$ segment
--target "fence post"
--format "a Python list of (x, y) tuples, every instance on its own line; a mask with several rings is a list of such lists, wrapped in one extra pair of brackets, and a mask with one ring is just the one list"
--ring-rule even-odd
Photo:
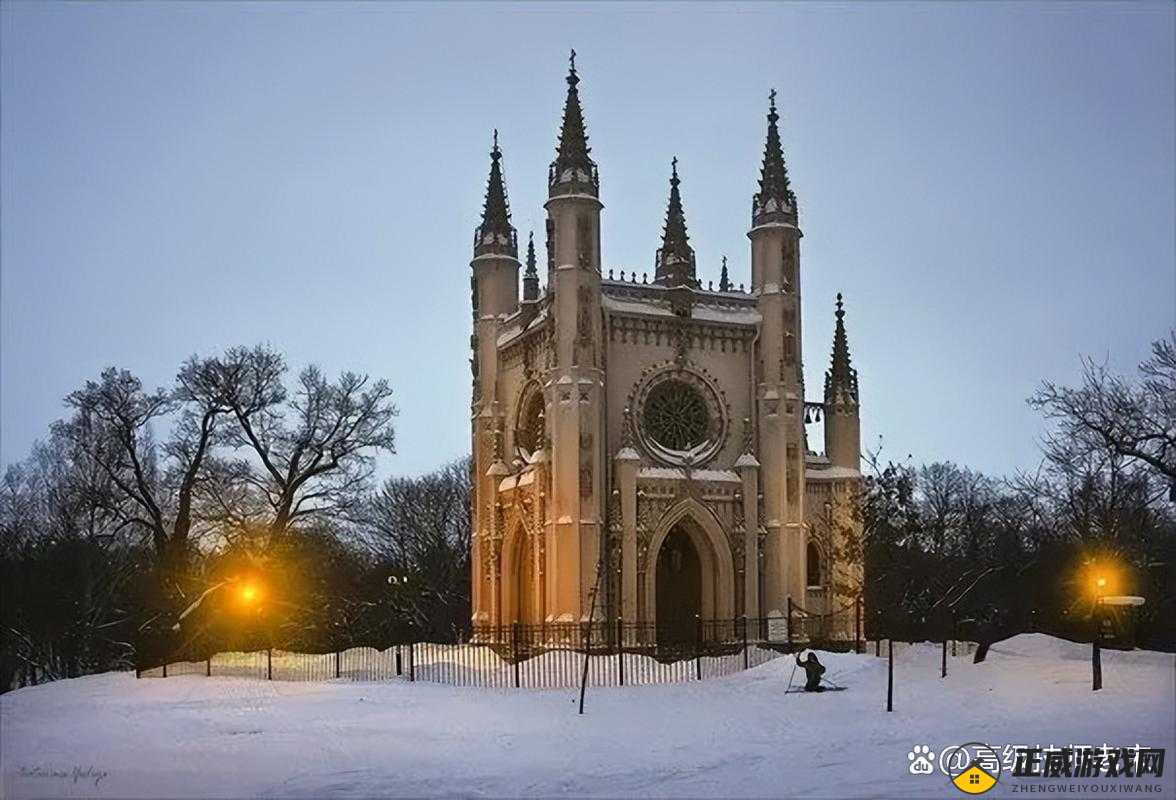
[(511, 652), (513, 664), (513, 670), (514, 684), (515, 688), (520, 688), (519, 638), (520, 624), (517, 620), (512, 623), (511, 632)]
[(397, 644), (395, 652), (395, 672), (396, 676), (400, 676), (403, 674), (402, 667), (401, 645)]
[(409, 678), (410, 682), (415, 681), (415, 657), (414, 653), (415, 649), (415, 642), (409, 642)]
[(855, 654), (860, 654), (862, 651), (862, 600), (860, 594), (855, 601)]
[(700, 615), (696, 614), (696, 635), (695, 639), (696, 649), (695, 659), (696, 665), (696, 679), (702, 680), (701, 656), (702, 648), (702, 624)]
[(211, 657), (209, 656), (206, 660), (206, 677), (211, 677)]
[(162, 666), (162, 676), (163, 678), (167, 678), (167, 661), (165, 660)]
[(787, 599), (787, 609), (786, 632), (787, 641), (790, 652), (793, 645), (793, 626), (792, 622), (793, 602), (790, 596)]
[(945, 678), (947, 673), (946, 667), (947, 663), (947, 640), (946, 636), (942, 644), (941, 673), (941, 678)]
[(267, 648), (267, 680), (272, 680), (272, 648)]
[(888, 638), (888, 674), (887, 697), (887, 712), (893, 712), (893, 640)]
[(137, 664), (135, 672), (136, 674), (136, 679), (140, 679), (141, 677), (141, 669)]
[(746, 614), (742, 618), (742, 637), (743, 653), (744, 671), (749, 668), (748, 635), (748, 624)]
[(624, 686), (624, 662), (623, 639), (624, 630), (623, 629), (623, 618), (618, 616), (616, 623), (616, 643), (618, 663), (619, 686)]
[(1102, 687), (1101, 648), (1101, 624), (1099, 619), (1097, 613), (1092, 613), (1092, 618), (1094, 622), (1094, 634), (1092, 640), (1092, 691), (1099, 691)]
[(341, 652), (336, 650), (335, 655), (335, 678), (337, 679), (341, 677)]

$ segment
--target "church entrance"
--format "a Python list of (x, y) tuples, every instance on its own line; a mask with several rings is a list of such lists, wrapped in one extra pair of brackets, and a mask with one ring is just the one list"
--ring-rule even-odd
[(663, 542), (658, 553), (656, 569), (656, 617), (658, 628), (657, 637), (659, 641), (693, 641), (697, 635), (696, 618), (702, 612), (702, 572), (700, 556), (689, 533), (684, 529), (685, 521), (674, 526)]
[(536, 624), (539, 616), (534, 557), (534, 551), (531, 545), (531, 537), (521, 530), (516, 537), (515, 580), (513, 588), (515, 603), (514, 621), (527, 625)]

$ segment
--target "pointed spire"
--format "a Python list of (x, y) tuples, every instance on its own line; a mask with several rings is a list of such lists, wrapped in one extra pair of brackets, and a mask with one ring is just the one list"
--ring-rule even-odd
[(526, 266), (523, 281), (523, 302), (538, 300), (539, 292), (539, 281), (536, 264), (536, 256), (533, 238), (533, 230), (529, 234), (526, 258)]
[(769, 222), (791, 222), (795, 224), (797, 220), (797, 205), (795, 195), (791, 189), (777, 124), (779, 119), (776, 107), (776, 89), (770, 92), (770, 107), (768, 115), (768, 128), (758, 193), (753, 198), (753, 227)]
[(722, 263), (719, 290), (722, 292), (727, 292), (731, 291), (732, 287), (729, 277), (727, 263), (727, 258), (724, 254), (722, 258)]
[(496, 128), (493, 133), (493, 145), (490, 153), (491, 165), (484, 204), (482, 224), (475, 230), (474, 251), (475, 257), (485, 254), (503, 254), (517, 258), (517, 234), (510, 222), (510, 214), (501, 164), (502, 154), (498, 145), (498, 133)]
[(835, 313), (836, 319), (831, 366), (825, 377), (825, 407), (839, 403), (853, 405), (858, 405), (858, 380), (856, 370), (852, 367), (844, 321), (845, 312), (843, 306), (842, 295), (838, 292)]
[(680, 181), (677, 170), (677, 157), (672, 160), (672, 173), (670, 181), (670, 193), (663, 236), (662, 247), (657, 251), (655, 269), (655, 284), (669, 286), (687, 285), (692, 287), (697, 284), (695, 269), (695, 254), (689, 243), (679, 189)]
[(580, 81), (575, 66), (575, 52), (573, 48), (570, 57), (570, 67), (567, 79), (568, 88), (556, 157), (549, 168), (549, 196), (564, 194), (587, 194), (598, 197), (599, 183), (597, 167), (590, 157), (586, 131), (577, 87)]

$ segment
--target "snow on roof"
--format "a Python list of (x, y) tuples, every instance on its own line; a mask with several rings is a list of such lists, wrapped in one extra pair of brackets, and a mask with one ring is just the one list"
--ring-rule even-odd
[[(691, 308), (691, 318), (702, 321), (714, 322), (737, 325), (756, 325), (763, 319), (755, 308), (738, 308), (713, 306), (697, 302)], [(637, 299), (633, 298), (619, 298), (604, 294), (602, 298), (602, 306), (613, 313), (667, 317), (676, 317), (667, 301)]]
[(735, 468), (746, 467), (758, 467), (760, 464), (752, 453), (743, 453), (735, 463)]
[(496, 342), (499, 347), (506, 345), (526, 331), (535, 327), (546, 319), (548, 308), (548, 304), (543, 304), (525, 327), (520, 325), (521, 317), (518, 311), (506, 320), (505, 328), (499, 335)]
[[(661, 467), (646, 467), (639, 470), (638, 478), (668, 480), (681, 480), (686, 478), (685, 470), (681, 468)], [(731, 470), (703, 469), (691, 470), (691, 478), (695, 480), (717, 482), (741, 482), (739, 476)]]
[(818, 481), (825, 480), (850, 479), (857, 479), (862, 477), (860, 471), (851, 468), (834, 466), (818, 469), (806, 469), (805, 475), (807, 480), (814, 480)]

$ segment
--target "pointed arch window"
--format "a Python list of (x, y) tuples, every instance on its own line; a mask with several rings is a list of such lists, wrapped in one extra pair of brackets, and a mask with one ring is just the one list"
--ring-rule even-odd
[(820, 552), (815, 542), (809, 541), (807, 545), (806, 561), (807, 583), (809, 588), (821, 588), (823, 585), (822, 574), (822, 560)]

